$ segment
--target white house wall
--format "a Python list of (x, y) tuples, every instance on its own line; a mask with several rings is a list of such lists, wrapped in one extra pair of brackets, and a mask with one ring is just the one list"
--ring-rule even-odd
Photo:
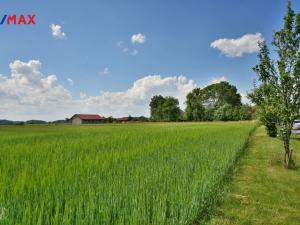
[(82, 120), (78, 117), (77, 116), (72, 119), (72, 124), (79, 124), (77, 125), (82, 124)]

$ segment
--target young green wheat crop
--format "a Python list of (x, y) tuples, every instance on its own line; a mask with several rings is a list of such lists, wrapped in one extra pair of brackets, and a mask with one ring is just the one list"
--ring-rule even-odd
[(25, 225), (40, 224), (51, 224), (56, 225), (67, 224), (90, 225), (102, 224), (117, 225), (121, 224), (132, 225), (190, 224), (198, 218), (208, 213), (220, 194), (224, 178), (243, 149), (250, 132), (254, 127), (254, 123), (248, 122), (230, 123), (173, 123), (109, 125), (65, 126), (44, 125), (40, 126), (6, 126), (0, 127), (0, 224), (10, 225), (19, 224)]

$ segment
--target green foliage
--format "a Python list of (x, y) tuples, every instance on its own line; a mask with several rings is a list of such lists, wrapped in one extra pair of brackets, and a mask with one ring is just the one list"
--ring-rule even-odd
[(151, 119), (154, 121), (177, 121), (182, 118), (189, 121), (205, 121), (220, 120), (224, 121), (233, 120), (248, 120), (252, 119), (254, 111), (252, 106), (242, 105), (241, 101), (241, 97), (239, 93), (237, 93), (237, 88), (227, 82), (223, 81), (223, 82), (212, 84), (202, 89), (198, 88), (193, 89), (186, 97), (186, 107), (185, 112), (180, 112), (178, 100), (172, 97), (164, 97), (160, 95), (153, 96), (149, 105), (150, 109)]
[(204, 114), (203, 116), (203, 120), (206, 121), (212, 121), (216, 118), (214, 117), (215, 109), (213, 108), (205, 108)]
[(150, 107), (151, 119), (155, 121), (175, 121), (179, 120), (180, 116), (180, 111), (178, 99), (177, 99), (173, 97), (164, 97), (160, 95), (155, 95), (157, 96), (152, 97), (151, 101), (149, 105)]
[(187, 120), (192, 121), (199, 121), (204, 120), (204, 113), (205, 109), (203, 105), (202, 100), (201, 89), (199, 88), (194, 88), (186, 97), (186, 111), (185, 109)]
[(147, 122), (150, 120), (146, 117), (142, 116), (138, 117), (132, 117), (132, 121), (136, 121), (137, 123), (137, 121), (142, 122)]
[(163, 105), (165, 100), (163, 96), (159, 95), (156, 95), (152, 97), (149, 105), (150, 107), (150, 111), (151, 119), (155, 121), (157, 121), (162, 120), (163, 116)]
[(214, 120), (228, 121), (247, 120), (252, 120), (254, 116), (255, 110), (252, 106), (246, 105), (238, 106), (240, 107), (229, 105), (231, 104), (223, 104), (225, 105), (221, 106), (214, 111)]
[(240, 106), (241, 104), (241, 95), (237, 92), (237, 88), (233, 85), (229, 84), (226, 80), (215, 84), (212, 84), (202, 89), (201, 94), (201, 100), (203, 105), (207, 107), (213, 108), (217, 108), (224, 105), (225, 104), (229, 104), (233, 106)]
[(238, 120), (240, 119), (239, 112), (239, 108), (237, 107), (235, 107), (229, 104), (225, 104), (221, 106), (214, 112), (214, 116), (215, 120), (228, 121), (233, 121)]
[(237, 93), (237, 88), (227, 82), (223, 81), (223, 82), (212, 84), (202, 89), (198, 88), (193, 89), (186, 97), (186, 109), (185, 111), (186, 119), (192, 121), (205, 121), (220, 120), (224, 121), (233, 120), (248, 120), (252, 119), (254, 111), (252, 107), (247, 105), (242, 105), (241, 101), (241, 97), (239, 93)]
[(254, 107), (249, 105), (243, 105), (239, 107), (239, 119), (242, 120), (251, 120), (255, 118), (255, 113), (256, 111)]
[(271, 137), (277, 137), (277, 132), (278, 134), (276, 124), (272, 122), (267, 122), (265, 126), (266, 126), (267, 134)]
[(254, 123), (228, 123), (224, 124), (214, 123), (207, 124), (185, 123), (152, 124), (102, 125), (71, 126), (65, 125), (52, 126), (48, 125), (19, 127), (15, 126), (0, 126), (0, 153), (1, 157), (0, 170), (0, 212), (3, 216), (0, 221), (0, 225), (16, 225), (48, 224), (57, 225), (66, 224), (141, 225), (150, 224), (161, 225), (176, 224), (181, 225), (190, 224), (201, 215), (208, 215), (220, 196), (225, 176), (235, 163), (236, 157), (242, 152), (250, 131), (254, 128)]
[(269, 52), (266, 42), (260, 43), (260, 52), (258, 56), (260, 61), (253, 69), (257, 73), (260, 84), (250, 96), (253, 102), (261, 109), (258, 111), (262, 113), (260, 117), (264, 118), (266, 114), (273, 116), (272, 120), (276, 122), (280, 129), (280, 134), (283, 141), (285, 152), (285, 163), (288, 168), (292, 163), (292, 152), (289, 146), (291, 133), (293, 122), (299, 116), (300, 108), (300, 18), (300, 13), (296, 14), (292, 9), (290, 1), (287, 8), (287, 13), (284, 19), (284, 27), (279, 31), (275, 32), (272, 44), (274, 47), (277, 54), (277, 57), (275, 61), (271, 61)]
[(266, 112), (262, 112), (261, 115), (260, 119), (265, 126), (266, 128), (267, 134), (271, 137), (277, 137), (278, 132), (277, 129), (277, 125), (276, 127), (277, 121), (276, 116), (270, 111), (264, 111)]
[(179, 103), (178, 99), (177, 99), (173, 97), (165, 97), (165, 100), (162, 106), (163, 110), (163, 116), (162, 120), (167, 121), (177, 121), (180, 117), (180, 112)]
[(116, 120), (111, 116), (108, 116), (110, 117), (104, 118), (102, 122), (105, 123), (112, 123)]
[(25, 124), (47, 124), (47, 122), (42, 120), (29, 120), (25, 122), (27, 123)]
[(17, 122), (16, 121), (15, 125), (22, 126), (26, 125), (25, 124), (25, 122), (21, 121)]

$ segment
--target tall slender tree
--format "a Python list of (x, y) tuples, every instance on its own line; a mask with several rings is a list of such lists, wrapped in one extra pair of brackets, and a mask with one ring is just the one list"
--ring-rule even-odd
[(284, 156), (284, 160), (286, 168), (291, 168), (294, 163), (292, 155), (293, 151), (290, 147), (290, 140), (293, 122), (300, 114), (300, 41), (300, 13), (296, 14), (293, 10), (290, 1), (288, 3), (286, 16), (284, 18), (284, 24), (283, 28), (274, 34), (272, 45), (274, 46), (277, 56), (275, 60), (271, 60), (269, 51), (266, 42), (260, 43), (259, 64), (253, 68), (257, 75), (260, 82), (260, 84), (255, 90), (251, 97), (252, 101), (256, 103), (264, 112), (274, 116), (274, 121), (280, 129), (280, 135), (282, 139), (285, 152)]

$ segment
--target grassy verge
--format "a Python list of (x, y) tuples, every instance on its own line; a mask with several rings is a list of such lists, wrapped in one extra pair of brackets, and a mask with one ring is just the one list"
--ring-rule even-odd
[(297, 154), (299, 154), (300, 142), (300, 138), (294, 138), (292, 142), (296, 157), (296, 163), (298, 166), (295, 170), (287, 170), (283, 168), (280, 161), (282, 157), (282, 147), (281, 142), (277, 139), (267, 137), (263, 127), (259, 127), (251, 138), (246, 154), (239, 162), (234, 173), (233, 180), (227, 188), (225, 192), (221, 206), (217, 209), (216, 214), (207, 224), (211, 225), (222, 224), (282, 224), (287, 225), (300, 224), (300, 177), (299, 158), (297, 161)]

